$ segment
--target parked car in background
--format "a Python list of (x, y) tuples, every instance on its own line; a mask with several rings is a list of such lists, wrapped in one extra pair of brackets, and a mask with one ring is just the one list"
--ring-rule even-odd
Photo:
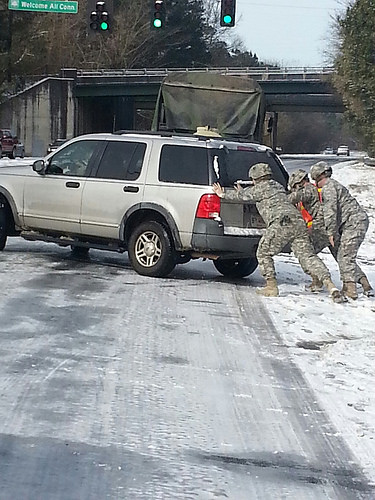
[(350, 155), (349, 147), (345, 145), (342, 145), (338, 147), (336, 155), (337, 153), (338, 157), (339, 155), (348, 156)]
[(323, 152), (324, 155), (330, 155), (334, 154), (334, 152), (333, 148), (328, 146), (328, 147), (325, 148)]
[(63, 144), (67, 141), (67, 139), (57, 138), (59, 139), (55, 139), (52, 143), (50, 143), (47, 149), (47, 154), (48, 154), (54, 151)]
[(24, 158), (25, 152), (24, 145), (19, 141), (17, 136), (12, 134), (11, 129), (0, 129), (0, 159), (3, 155), (13, 159), (17, 157)]

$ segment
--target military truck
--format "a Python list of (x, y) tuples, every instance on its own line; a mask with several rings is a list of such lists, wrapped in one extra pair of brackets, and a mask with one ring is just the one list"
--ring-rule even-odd
[(200, 71), (190, 72), (176, 72), (166, 77), (162, 82), (157, 101), (152, 127), (152, 131), (171, 131), (175, 133), (190, 134), (196, 132), (198, 127), (204, 127), (208, 130), (215, 130), (222, 138), (263, 143), (263, 126), (265, 115), (265, 103), (263, 91), (257, 82), (247, 76), (232, 76)]

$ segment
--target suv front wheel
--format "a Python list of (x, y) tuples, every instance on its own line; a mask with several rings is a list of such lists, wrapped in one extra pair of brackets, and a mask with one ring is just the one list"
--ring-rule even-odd
[(144, 222), (134, 229), (129, 239), (128, 252), (130, 262), (133, 268), (138, 274), (154, 277), (165, 277), (173, 270), (176, 264), (175, 253), (171, 240), (165, 227), (157, 221), (148, 221)]
[(238, 259), (229, 259), (213, 261), (215, 268), (223, 275), (230, 278), (238, 278), (245, 277), (251, 274), (257, 269), (258, 262), (255, 256), (250, 258)]
[[(1, 252), (4, 248), (6, 244), (7, 238), (7, 223), (6, 212), (4, 207), (0, 207), (0, 250)], [(1, 200), (0, 203), (1, 205)]]

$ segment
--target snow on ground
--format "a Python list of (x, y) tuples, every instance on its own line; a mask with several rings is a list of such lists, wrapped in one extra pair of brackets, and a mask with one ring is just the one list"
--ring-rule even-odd
[[(329, 298), (327, 292), (312, 294), (304, 289), (310, 280), (302, 271), (296, 259), (291, 256), (277, 256), (276, 266), (280, 288), (280, 298), (266, 298), (268, 308), (294, 361), (300, 368), (314, 389), (320, 403), (326, 410), (339, 432), (347, 442), (370, 478), (375, 482), (375, 299), (370, 299), (360, 294), (358, 300), (343, 304), (334, 304)], [(337, 163), (333, 168), (333, 177), (346, 186), (366, 210), (370, 218), (370, 228), (360, 249), (358, 262), (367, 275), (371, 284), (375, 289), (375, 167), (369, 167), (358, 161)], [(324, 251), (321, 256), (330, 269), (334, 282), (341, 287), (337, 266), (329, 251)]]

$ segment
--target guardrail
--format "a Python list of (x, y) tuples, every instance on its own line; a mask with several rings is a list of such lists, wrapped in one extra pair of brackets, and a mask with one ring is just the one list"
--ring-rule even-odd
[(334, 71), (334, 67), (288, 67), (278, 68), (265, 66), (263, 67), (226, 67), (204, 68), (153, 68), (131, 69), (110, 69), (88, 70), (76, 70), (77, 77), (135, 77), (139, 76), (148, 77), (164, 77), (177, 72), (189, 72), (191, 73), (204, 71), (210, 73), (217, 73), (235, 76), (247, 75), (252, 76), (257, 76), (260, 80), (275, 79), (316, 79), (324, 75), (331, 75)]

